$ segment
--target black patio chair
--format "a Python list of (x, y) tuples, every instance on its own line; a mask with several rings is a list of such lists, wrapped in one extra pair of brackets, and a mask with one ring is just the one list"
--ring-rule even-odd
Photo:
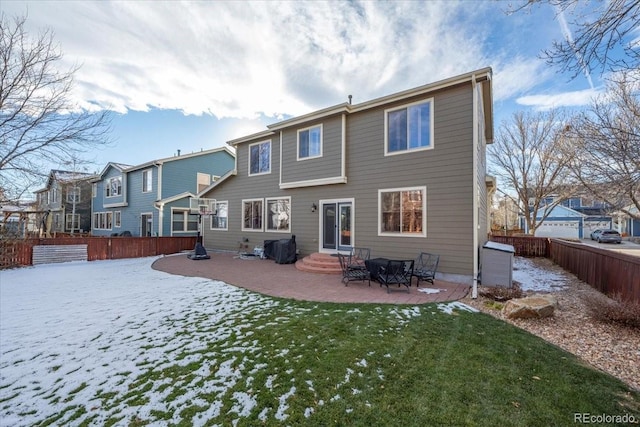
[(429, 253), (425, 252), (421, 252), (417, 258), (414, 267), (413, 276), (417, 278), (417, 287), (419, 287), (420, 281), (424, 281), (429, 282), (433, 285), (439, 261), (439, 255)]
[(370, 275), (369, 271), (365, 268), (360, 268), (359, 266), (353, 267), (353, 268), (349, 266), (348, 261), (350, 257), (346, 255), (338, 253), (339, 260), (342, 271), (342, 280), (346, 287), (350, 281), (367, 281), (370, 287)]
[(353, 247), (350, 253), (348, 260), (348, 266), (353, 269), (367, 269), (365, 262), (370, 259), (370, 249), (368, 248), (357, 247)]
[(378, 273), (378, 281), (381, 287), (384, 284), (387, 288), (387, 293), (391, 292), (389, 285), (406, 286), (408, 292), (410, 292), (411, 281), (413, 273), (414, 264), (414, 260), (389, 260), (385, 266), (381, 266)]

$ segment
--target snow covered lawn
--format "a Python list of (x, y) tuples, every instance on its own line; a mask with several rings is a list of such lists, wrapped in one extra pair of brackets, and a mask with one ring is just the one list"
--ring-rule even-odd
[[(291, 301), (266, 297), (213, 280), (172, 275), (151, 269), (154, 258), (52, 264), (0, 272), (0, 426), (61, 425), (299, 425), (303, 424), (414, 425), (466, 424), (470, 419), (483, 421), (478, 425), (513, 424), (533, 425), (540, 420), (540, 408), (557, 407), (545, 424), (557, 426), (579, 401), (595, 413), (611, 413), (616, 407), (620, 384), (570, 358), (567, 354), (488, 315), (468, 312), (478, 311), (460, 302), (413, 306), (374, 304), (338, 304)], [(528, 265), (521, 268), (522, 281), (531, 276), (537, 282), (551, 282)], [(537, 377), (554, 380), (536, 383), (506, 381), (510, 378), (527, 378), (534, 370)], [(571, 390), (568, 401), (557, 402), (555, 389)], [(518, 395), (524, 410), (503, 404)], [(587, 378), (593, 387), (573, 383), (571, 378)], [(529, 357), (527, 352), (510, 352), (514, 348), (528, 348), (536, 357)], [(487, 416), (486, 407), (494, 407), (493, 416)], [(469, 380), (480, 372), (481, 381)], [(491, 370), (486, 370), (486, 360), (491, 360)]]

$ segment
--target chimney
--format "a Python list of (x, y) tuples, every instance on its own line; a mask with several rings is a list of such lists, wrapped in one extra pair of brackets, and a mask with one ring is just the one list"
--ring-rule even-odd
[(181, 152), (181, 151), (179, 148), (177, 151), (177, 156), (180, 156)]

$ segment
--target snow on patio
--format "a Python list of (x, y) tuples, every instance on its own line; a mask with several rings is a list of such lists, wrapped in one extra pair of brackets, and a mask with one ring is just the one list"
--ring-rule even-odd
[[(222, 400), (211, 403), (201, 398), (204, 392), (235, 402), (232, 411), (239, 417), (247, 416), (256, 405), (255, 397), (230, 390), (239, 382), (252, 383), (254, 373), (269, 367), (251, 360), (255, 354), (272, 350), (257, 348), (251, 330), (263, 327), (259, 320), (272, 308), (285, 307), (290, 316), (302, 315), (305, 311), (292, 305), (231, 286), (219, 281), (172, 275), (150, 269), (155, 257), (112, 261), (79, 262), (44, 265), (0, 272), (0, 426), (31, 425), (62, 413), (56, 424), (64, 424), (72, 419), (74, 424), (89, 420), (94, 425), (115, 417), (126, 421), (134, 417), (153, 421), (156, 413), (170, 413), (174, 416), (168, 422), (201, 425), (221, 414)], [(130, 403), (127, 397), (143, 374), (172, 367), (189, 365), (193, 362), (201, 363), (195, 379), (177, 381), (166, 378), (146, 381), (143, 404)], [(280, 397), (279, 407), (270, 413), (265, 409), (260, 414), (260, 419), (271, 417), (281, 420), (287, 419), (288, 400), (296, 393), (294, 387)], [(179, 409), (188, 403), (207, 407), (189, 419), (183, 419)], [(421, 314), (419, 310), (406, 307), (391, 311), (393, 315), (406, 320)], [(437, 308), (444, 312), (466, 308), (441, 304)], [(212, 342), (220, 343), (222, 350), (214, 354), (208, 352)], [(367, 364), (364, 357), (352, 368), (357, 371)], [(280, 348), (274, 357), (284, 357), (289, 350)], [(312, 416), (314, 409), (308, 407), (305, 416)], [(182, 392), (170, 395), (179, 388)]]

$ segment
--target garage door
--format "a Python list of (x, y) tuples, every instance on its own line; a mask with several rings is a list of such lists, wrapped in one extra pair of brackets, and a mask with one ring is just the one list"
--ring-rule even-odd
[(540, 225), (536, 231), (535, 236), (538, 237), (577, 238), (579, 237), (579, 221), (552, 221), (550, 222), (545, 222)]
[(607, 229), (611, 228), (611, 222), (609, 221), (585, 221), (584, 228), (584, 238), (590, 238), (590, 234), (597, 229)]

